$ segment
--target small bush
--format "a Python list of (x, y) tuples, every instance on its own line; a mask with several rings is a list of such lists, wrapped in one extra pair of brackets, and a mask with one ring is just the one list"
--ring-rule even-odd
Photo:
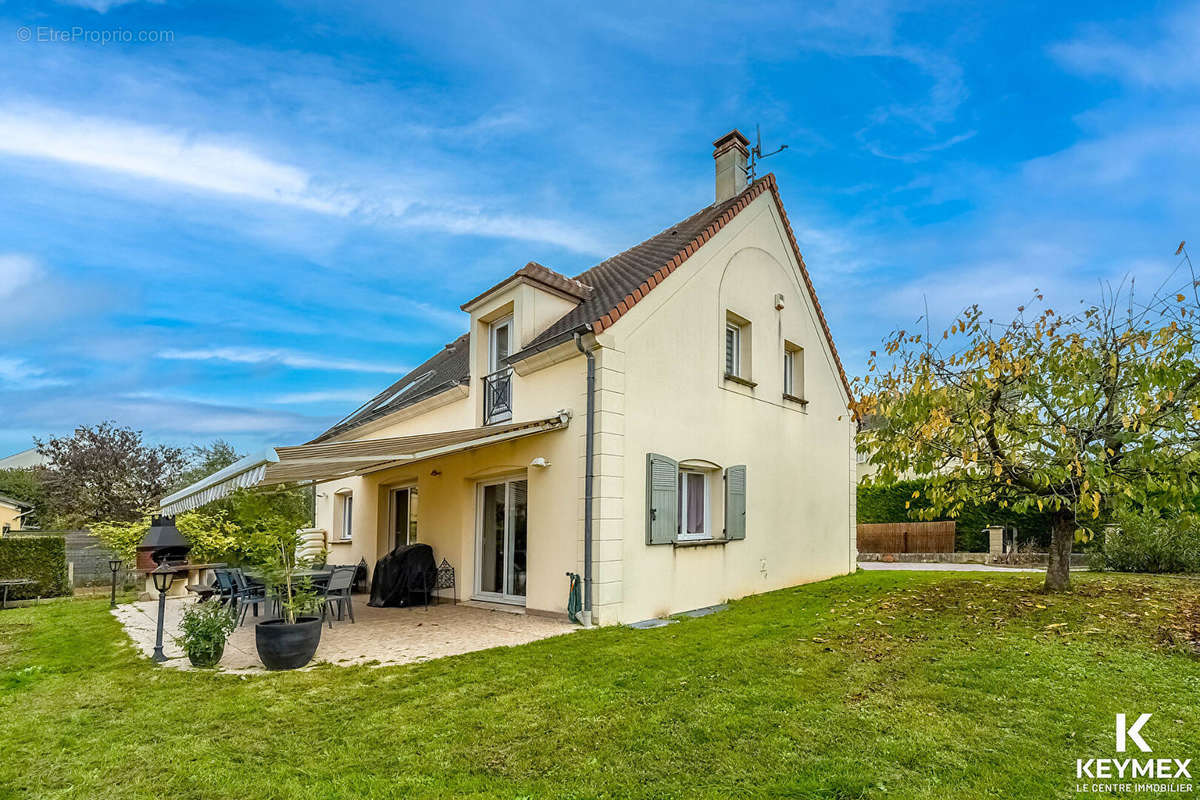
[(1164, 573), (1183, 573), (1200, 572), (1200, 514), (1186, 513), (1166, 519), (1144, 514), (1127, 513), (1119, 516), (1114, 527), (1104, 533), (1098, 547), (1093, 549), (1092, 568), (1131, 572)]
[(26, 599), (40, 597), (66, 596), (71, 594), (67, 568), (65, 541), (62, 536), (29, 536), (19, 535), (0, 538), (0, 579), (32, 579), (34, 584), (10, 587), (8, 595), (10, 599)]
[(180, 625), (180, 636), (175, 637), (176, 644), (184, 649), (189, 658), (198, 665), (213, 666), (219, 661), (220, 655), (229, 636), (236, 626), (232, 610), (216, 601), (194, 603), (185, 610)]

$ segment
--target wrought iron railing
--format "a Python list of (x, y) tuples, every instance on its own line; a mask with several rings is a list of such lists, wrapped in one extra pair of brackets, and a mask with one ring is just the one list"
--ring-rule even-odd
[(512, 368), (504, 368), (483, 377), (483, 425), (512, 420)]

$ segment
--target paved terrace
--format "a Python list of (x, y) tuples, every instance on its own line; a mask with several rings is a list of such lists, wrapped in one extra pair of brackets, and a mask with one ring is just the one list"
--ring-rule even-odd
[[(447, 603), (415, 608), (369, 608), (366, 595), (354, 596), (355, 622), (334, 620), (333, 627), (323, 626), (321, 641), (312, 664), (327, 663), (346, 665), (369, 663), (385, 665), (412, 663), (490, 648), (522, 644), (570, 632), (579, 627), (562, 620), (473, 605)], [(122, 604), (112, 612), (122, 623), (132, 642), (148, 657), (153, 654), (157, 609), (157, 600)], [(220, 666), (223, 671), (243, 673), (265, 672), (255, 650), (254, 617), (249, 613), (246, 622), (229, 637)], [(165, 666), (183, 669), (192, 668), (181, 648), (173, 643), (183, 611), (193, 598), (177, 598), (167, 600), (164, 631)]]

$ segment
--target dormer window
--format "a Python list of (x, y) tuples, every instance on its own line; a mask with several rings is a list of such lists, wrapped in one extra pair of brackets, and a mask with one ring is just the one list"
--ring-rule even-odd
[(513, 318), (509, 316), (491, 323), (489, 330), (489, 355), (488, 370), (490, 374), (507, 367), (506, 360), (511, 353)]
[(512, 370), (507, 363), (507, 359), (512, 351), (513, 341), (513, 316), (507, 316), (491, 323), (488, 327), (488, 359), (487, 364), (488, 374), (483, 378), (484, 390), (484, 425), (512, 420)]

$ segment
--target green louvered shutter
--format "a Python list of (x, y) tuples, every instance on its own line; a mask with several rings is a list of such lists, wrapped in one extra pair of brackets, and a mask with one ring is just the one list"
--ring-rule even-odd
[(740, 540), (746, 537), (746, 465), (731, 466), (725, 471), (725, 518), (726, 538), (732, 540)]
[(646, 493), (647, 509), (647, 544), (666, 544), (674, 541), (678, 531), (678, 465), (676, 461), (660, 454), (649, 453), (647, 457), (647, 489)]

